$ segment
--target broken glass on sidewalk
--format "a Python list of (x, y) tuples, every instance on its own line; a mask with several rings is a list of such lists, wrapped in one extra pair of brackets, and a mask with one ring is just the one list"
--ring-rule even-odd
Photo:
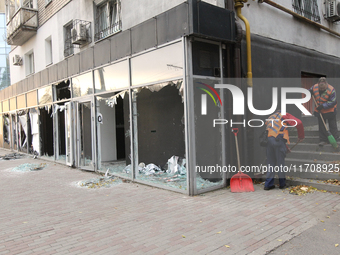
[(103, 188), (101, 187), (108, 188), (119, 184), (123, 182), (118, 178), (113, 176), (103, 176), (105, 177), (93, 178), (88, 180), (80, 181), (78, 182), (78, 186), (82, 187), (93, 188)]
[(46, 163), (35, 164), (25, 163), (11, 169), (12, 172), (27, 172), (36, 171), (44, 169), (47, 165)]

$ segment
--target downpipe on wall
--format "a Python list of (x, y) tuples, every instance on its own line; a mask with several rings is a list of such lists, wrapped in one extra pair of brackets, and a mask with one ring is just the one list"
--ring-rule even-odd
[[(251, 46), (251, 42), (250, 25), (248, 20), (242, 15), (241, 10), (243, 8), (244, 4), (248, 0), (235, 0), (235, 8), (237, 16), (244, 22), (246, 31), (246, 38), (247, 60), (247, 87), (253, 87), (252, 74), (252, 67)], [(254, 137), (254, 130), (250, 127), (245, 127), (243, 134), (243, 146), (244, 157), (246, 161), (245, 164), (248, 165), (252, 164), (254, 162), (253, 158), (254, 144), (253, 145)], [(237, 30), (237, 36), (241, 41), (242, 37), (242, 29), (238, 23)], [(245, 117), (250, 119), (253, 117), (251, 112), (249, 110), (245, 113)]]

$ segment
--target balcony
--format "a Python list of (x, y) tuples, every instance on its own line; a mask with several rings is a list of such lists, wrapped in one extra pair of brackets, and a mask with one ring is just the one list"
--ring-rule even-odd
[(38, 12), (37, 10), (21, 7), (13, 16), (7, 25), (7, 43), (10, 45), (15, 45), (20, 46), (24, 44), (28, 40), (37, 33), (38, 23)]

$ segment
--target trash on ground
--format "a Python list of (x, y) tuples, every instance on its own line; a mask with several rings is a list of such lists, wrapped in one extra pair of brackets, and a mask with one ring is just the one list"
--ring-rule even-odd
[(94, 178), (87, 180), (77, 182), (80, 187), (95, 188), (108, 188), (121, 183), (123, 182), (118, 178), (113, 176), (107, 177), (103, 176), (105, 177)]
[(311, 186), (301, 185), (297, 185), (299, 186), (294, 186), (289, 188), (289, 192), (290, 194), (299, 195), (304, 195), (308, 193), (312, 193), (318, 190), (317, 189), (317, 188)]
[(17, 153), (13, 153), (11, 154), (7, 154), (4, 156), (0, 156), (0, 158), (2, 158), (4, 160), (9, 160), (20, 159), (26, 156), (23, 154)]
[(25, 163), (11, 169), (12, 172), (27, 172), (36, 171), (44, 169), (47, 165), (46, 163), (35, 164)]
[[(140, 162), (137, 167), (136, 175), (136, 179), (139, 180), (149, 182), (160, 185), (167, 186), (173, 188), (185, 190), (187, 189), (187, 180), (186, 159), (178, 156), (172, 156), (163, 167), (155, 165), (151, 163), (146, 165), (144, 162)], [(131, 165), (126, 165), (125, 161), (121, 161), (110, 165), (102, 165), (102, 167), (105, 167), (104, 173), (108, 171), (111, 175), (115, 175), (124, 178), (132, 178), (132, 172)], [(218, 181), (212, 181), (202, 178), (197, 172), (196, 177), (196, 183), (197, 189), (202, 189), (223, 184), (222, 183), (222, 178)]]
[(335, 185), (340, 185), (340, 181), (336, 179), (328, 179), (330, 180), (325, 180), (324, 183), (327, 183)]

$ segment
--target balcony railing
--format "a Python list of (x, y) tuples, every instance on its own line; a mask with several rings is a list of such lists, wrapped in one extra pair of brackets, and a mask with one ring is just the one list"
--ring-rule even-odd
[(38, 26), (38, 11), (33, 9), (29, 9), (22, 6), (14, 15), (7, 25), (7, 43), (10, 45), (17, 45), (21, 46), (29, 39), (36, 34)]
[(100, 40), (108, 36), (116, 33), (121, 31), (121, 21), (117, 21), (117, 22), (113, 24), (100, 29), (98, 28), (99, 26), (97, 25), (97, 32), (95, 34), (95, 41), (96, 41)]

